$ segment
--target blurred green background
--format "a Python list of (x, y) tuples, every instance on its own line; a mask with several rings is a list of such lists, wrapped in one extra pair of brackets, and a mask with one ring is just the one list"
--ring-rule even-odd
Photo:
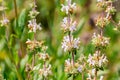
[[(31, 56), (27, 54), (26, 44), (25, 43), (27, 39), (32, 37), (32, 34), (28, 34), (28, 30), (27, 26), (29, 18), (28, 13), (30, 9), (29, 4), (33, 1), (31, 0), (16, 0), (17, 2), (17, 8), (18, 14), (16, 18), (15, 13), (14, 0), (4, 0), (5, 2), (5, 6), (8, 8), (6, 12), (6, 15), (10, 21), (10, 22), (9, 26), (5, 27), (0, 27), (0, 80), (2, 79), (2, 77), (7, 80), (25, 80), (26, 75), (25, 70), (25, 65), (30, 58)], [(53, 65), (52, 70), (54, 75), (53, 75), (52, 79), (55, 80), (67, 80), (64, 71), (64, 61), (70, 56), (67, 54), (65, 54), (61, 48), (61, 42), (64, 35), (63, 31), (61, 31), (61, 23), (62, 19), (66, 16), (63, 12), (60, 11), (61, 7), (61, 4), (63, 4), (65, 0), (37, 0), (37, 9), (40, 13), (37, 17), (37, 22), (43, 24), (41, 25), (43, 29), (44, 30), (37, 32), (37, 40), (45, 40), (46, 44), (49, 48), (48, 47), (48, 52), (52, 59), (51, 59), (50, 63)], [(72, 16), (77, 22), (77, 31), (73, 34), (77, 37), (80, 37), (81, 41), (81, 45), (80, 49), (77, 54), (76, 57), (77, 58), (82, 54), (88, 56), (89, 53), (93, 53), (94, 52), (94, 48), (91, 44), (90, 39), (91, 41), (91, 37), (94, 32), (99, 32), (99, 28), (95, 26), (95, 17), (102, 13), (102, 11), (96, 7), (96, 0), (72, 0), (77, 3), (77, 9)], [(111, 22), (110, 24), (108, 24), (104, 30), (105, 36), (110, 37), (110, 44), (106, 51), (106, 56), (107, 54), (109, 62), (104, 72), (103, 70), (100, 74), (105, 73), (105, 80), (120, 80), (120, 33), (119, 31), (115, 31), (113, 30), (114, 26)], [(119, 9), (120, 7), (115, 3), (117, 9), (117, 13), (113, 16), (113, 18), (117, 23), (119, 19), (120, 21), (120, 14)], [(77, 80), (81, 80), (81, 75), (80, 75), (75, 79)], [(2, 12), (0, 12), (0, 19), (2, 19)], [(120, 3), (120, 0), (118, 0), (117, 4), (119, 1)]]

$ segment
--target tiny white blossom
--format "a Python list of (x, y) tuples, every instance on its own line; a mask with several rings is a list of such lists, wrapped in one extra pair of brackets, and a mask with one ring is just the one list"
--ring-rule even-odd
[(29, 16), (32, 18), (35, 18), (39, 13), (37, 10), (33, 9), (31, 9), (33, 10), (29, 12)]
[[(71, 3), (71, 0), (70, 0), (68, 5), (63, 5), (62, 3), (62, 6), (61, 11), (66, 13), (67, 15), (69, 12), (70, 11), (76, 9), (76, 3), (71, 4), (73, 3)], [(65, 1), (68, 2), (68, 0)]]
[(52, 75), (51, 67), (50, 63), (49, 66), (39, 70), (39, 73), (45, 77), (50, 76), (48, 75)]
[(87, 80), (93, 80), (92, 77), (93, 76), (89, 73), (88, 72), (88, 76)]
[(97, 0), (97, 2), (103, 2), (105, 0)]
[(82, 73), (84, 69), (83, 65), (79, 65), (78, 70), (77, 68), (78, 72)]
[(101, 47), (106, 47), (109, 43), (109, 38), (102, 36), (99, 34), (97, 35), (95, 32), (92, 37), (92, 44), (93, 44), (98, 47), (103, 46)]
[(45, 61), (45, 60), (49, 59), (49, 55), (46, 53), (39, 53), (38, 55), (40, 59)]
[(66, 31), (64, 32), (69, 31), (71, 32), (76, 31), (76, 21), (73, 21), (71, 18), (69, 23), (68, 21), (68, 18), (66, 16), (63, 20), (62, 25), (61, 24), (62, 30)]
[(108, 62), (107, 57), (103, 54), (101, 57), (100, 53), (95, 52), (97, 53), (93, 54), (93, 56), (90, 54), (88, 57), (87, 63), (88, 62), (90, 66), (94, 67), (98, 66), (96, 67), (101, 67)]
[(3, 20), (0, 21), (1, 25), (1, 26), (5, 26), (8, 25), (9, 21), (6, 17), (3, 17)]
[(100, 76), (100, 80), (103, 80), (104, 77), (102, 76)]
[(79, 48), (80, 40), (81, 39), (77, 38), (73, 39), (73, 36), (69, 37), (70, 36), (64, 36), (63, 42), (62, 43), (62, 47), (64, 50), (64, 52), (69, 51), (73, 49), (78, 49)]
[(30, 29), (29, 32), (37, 32), (35, 31), (39, 30), (43, 29), (39, 26), (42, 24), (37, 24), (36, 21), (36, 19), (33, 19), (29, 21), (28, 28)]

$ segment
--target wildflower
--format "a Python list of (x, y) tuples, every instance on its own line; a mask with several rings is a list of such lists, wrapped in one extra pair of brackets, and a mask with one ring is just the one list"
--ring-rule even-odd
[(106, 47), (109, 43), (109, 38), (102, 36), (98, 34), (97, 36), (95, 32), (92, 38), (92, 44), (93, 44), (97, 47)]
[(110, 21), (109, 18), (104, 18), (100, 16), (99, 16), (96, 21), (96, 26), (98, 26), (102, 28), (103, 28), (108, 24), (109, 24)]
[(52, 75), (51, 66), (52, 65), (48, 65), (48, 67), (45, 67), (39, 70), (40, 75), (43, 75), (45, 77), (49, 77), (47, 76)]
[(41, 51), (45, 52), (48, 48), (48, 46), (44, 46), (43, 44)]
[(87, 80), (93, 80), (92, 76), (89, 72), (88, 74), (88, 76)]
[(1, 26), (5, 26), (8, 25), (9, 21), (6, 17), (3, 17), (3, 20), (0, 21), (1, 25)]
[(78, 49), (79, 48), (80, 40), (79, 38), (75, 38), (74, 40), (72, 35), (71, 38), (69, 36), (65, 36), (62, 43), (62, 47), (64, 50), (64, 52), (69, 51), (71, 51), (73, 49)]
[(28, 28), (30, 29), (29, 32), (37, 32), (35, 31), (39, 30), (43, 29), (39, 26), (41, 25), (36, 23), (36, 19), (33, 19), (29, 21)]
[(26, 42), (28, 49), (32, 50), (31, 51), (37, 48), (42, 47), (43, 43), (43, 41), (39, 41), (33, 40), (32, 42), (29, 38)]
[(73, 65), (71, 60), (70, 59), (66, 59), (68, 60), (65, 60), (65, 69), (64, 69), (66, 73), (71, 74), (77, 73), (81, 73), (82, 70), (83, 72), (82, 66), (77, 63), (77, 62)]
[(111, 6), (109, 6), (106, 8), (106, 12), (110, 14), (114, 14), (116, 11), (115, 7)]
[(79, 73), (82, 73), (84, 70), (84, 66), (83, 65), (79, 65), (79, 67), (77, 69)]
[(73, 22), (71, 18), (69, 23), (68, 20), (68, 18), (66, 16), (63, 20), (62, 24), (61, 27), (62, 25), (62, 30), (64, 30), (64, 32), (70, 31), (71, 32), (75, 31), (76, 29), (76, 21)]
[(45, 61), (49, 59), (49, 55), (46, 53), (39, 53), (38, 55), (41, 60)]
[(104, 63), (105, 65), (108, 61), (107, 58), (103, 53), (102, 57), (99, 52), (98, 54), (97, 50), (95, 54), (94, 53), (92, 57), (91, 53), (88, 57), (88, 60), (87, 61), (89, 65), (90, 66), (95, 67), (99, 67), (100, 68), (104, 66)]
[[(74, 9), (76, 9), (76, 3), (73, 3), (72, 5), (71, 0), (67, 1), (69, 0), (66, 0), (66, 2), (70, 3), (67, 5), (63, 5), (62, 3), (62, 6), (61, 11), (66, 13), (67, 15), (70, 11), (70, 13), (73, 12)], [(69, 1), (70, 1), (71, 2), (69, 2)]]
[(103, 76), (100, 76), (100, 80), (103, 80)]
[(105, 0), (97, 0), (97, 2), (103, 2)]
[(7, 8), (8, 7), (0, 6), (0, 11), (5, 11)]
[(32, 18), (35, 18), (39, 13), (37, 10), (33, 9), (31, 9), (33, 10), (29, 12), (29, 16)]

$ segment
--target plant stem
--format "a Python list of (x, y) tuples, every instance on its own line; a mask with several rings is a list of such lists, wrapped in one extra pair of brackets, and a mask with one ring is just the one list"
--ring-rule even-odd
[(94, 80), (97, 80), (97, 68), (95, 71), (95, 75)]
[(82, 80), (84, 80), (84, 71), (82, 74)]
[(35, 52), (33, 55), (32, 65), (32, 69), (34, 67), (35, 63)]
[(17, 4), (16, 0), (14, 0), (14, 1), (15, 13), (16, 19), (18, 15), (17, 8)]
[(72, 62), (73, 67), (74, 65), (74, 53), (72, 51), (72, 61), (71, 59)]

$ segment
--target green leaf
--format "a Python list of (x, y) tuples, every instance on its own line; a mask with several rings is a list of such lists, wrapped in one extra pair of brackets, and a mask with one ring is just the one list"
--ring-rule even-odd
[(26, 21), (26, 10), (24, 10), (26, 9), (22, 10), (18, 18), (18, 20), (15, 20), (14, 23), (14, 29), (16, 33), (19, 37), (20, 39), (21, 37), (21, 36), (25, 27)]

